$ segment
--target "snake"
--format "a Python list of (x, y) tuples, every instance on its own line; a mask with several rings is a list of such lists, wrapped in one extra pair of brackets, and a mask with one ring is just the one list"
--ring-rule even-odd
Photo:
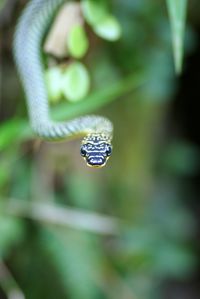
[(17, 70), (24, 90), (29, 118), (30, 125), (35, 134), (40, 138), (49, 141), (53, 141), (68, 140), (72, 137), (82, 137), (80, 148), (80, 154), (84, 159), (89, 167), (100, 167), (104, 166), (111, 155), (112, 149), (113, 126), (110, 120), (102, 116), (92, 115), (81, 116), (67, 121), (55, 121), (50, 118), (50, 109), (46, 84), (45, 83), (45, 69), (42, 54), (42, 47), (43, 41), (53, 19), (60, 8), (67, 0), (30, 0), (23, 11), (16, 26), (13, 45), (14, 58)]

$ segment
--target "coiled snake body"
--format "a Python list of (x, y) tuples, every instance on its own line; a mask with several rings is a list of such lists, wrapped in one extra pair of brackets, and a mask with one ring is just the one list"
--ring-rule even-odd
[(66, 122), (55, 122), (50, 118), (47, 92), (44, 79), (44, 70), (41, 55), (41, 47), (44, 36), (57, 10), (65, 0), (31, 0), (25, 9), (19, 21), (16, 31), (14, 41), (14, 55), (18, 71), (25, 91), (29, 115), (31, 125), (35, 133), (42, 138), (53, 141), (65, 139), (74, 136), (84, 136), (81, 146), (81, 154), (84, 158), (89, 166), (100, 167), (105, 165), (112, 150), (111, 143), (113, 127), (111, 122), (107, 119), (103, 117), (91, 115), (77, 118)]

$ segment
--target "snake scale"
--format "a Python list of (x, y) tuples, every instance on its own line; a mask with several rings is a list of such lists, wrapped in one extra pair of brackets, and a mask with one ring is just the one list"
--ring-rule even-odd
[(83, 136), (80, 152), (88, 166), (97, 167), (101, 167), (105, 165), (112, 151), (111, 143), (113, 128), (112, 123), (106, 118), (94, 115), (90, 115), (77, 118), (64, 122), (55, 122), (50, 117), (50, 111), (47, 92), (44, 77), (44, 68), (42, 58), (42, 43), (45, 35), (56, 13), (65, 0), (30, 0), (20, 18), (17, 26), (14, 38), (14, 56), (19, 75), (25, 92), (29, 116), (31, 126), (34, 132), (41, 138), (52, 141), (64, 140), (76, 136)]

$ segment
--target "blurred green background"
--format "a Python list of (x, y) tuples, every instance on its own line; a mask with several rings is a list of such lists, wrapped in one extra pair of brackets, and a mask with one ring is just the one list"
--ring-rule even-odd
[[(187, 90), (187, 72), (197, 83), (199, 72), (192, 74), (194, 62), (200, 55), (199, 47), (200, 33), (199, 1), (191, 0), (187, 8), (187, 23), (184, 42), (185, 54), (182, 77), (175, 77), (170, 25), (165, 1), (145, 0), (118, 0), (108, 1), (110, 10), (121, 26), (121, 37), (115, 42), (106, 41), (95, 35), (88, 25), (89, 49), (87, 55), (82, 60), (87, 67), (91, 79), (91, 87), (88, 97), (74, 104), (64, 100), (51, 108), (56, 119), (73, 118), (81, 114), (94, 113), (107, 116), (114, 124), (113, 154), (106, 167), (99, 170), (87, 168), (79, 153), (80, 139), (61, 143), (48, 143), (38, 140), (30, 131), (24, 95), (14, 64), (12, 54), (12, 39), (16, 21), (26, 1), (0, 1), (0, 29), (1, 81), (0, 121), (0, 298), (19, 299), (53, 299), (57, 298), (84, 299), (181, 299), (196, 299), (200, 297), (198, 282), (199, 260), (198, 225), (195, 201), (196, 195), (192, 179), (198, 177), (200, 163), (198, 142), (189, 138), (188, 130), (194, 130), (199, 137), (198, 125), (189, 127), (181, 116), (187, 114), (188, 107), (185, 101), (192, 101)], [(198, 82), (194, 87), (198, 89)]]

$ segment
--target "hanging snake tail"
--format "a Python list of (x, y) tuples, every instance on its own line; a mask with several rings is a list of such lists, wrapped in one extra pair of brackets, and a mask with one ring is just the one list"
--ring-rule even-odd
[(47, 91), (44, 78), (44, 70), (41, 52), (42, 43), (45, 35), (57, 11), (65, 1), (63, 0), (33, 0), (28, 3), (19, 20), (14, 37), (14, 56), (16, 64), (22, 83), (25, 93), (31, 127), (36, 134), (41, 138), (54, 141), (67, 139), (76, 136), (84, 136), (81, 146), (81, 154), (89, 166), (98, 167), (104, 166), (111, 154), (112, 148), (111, 144), (113, 128), (112, 123), (106, 118), (99, 116), (89, 115), (73, 119), (66, 122), (55, 122), (50, 117), (50, 112)]

